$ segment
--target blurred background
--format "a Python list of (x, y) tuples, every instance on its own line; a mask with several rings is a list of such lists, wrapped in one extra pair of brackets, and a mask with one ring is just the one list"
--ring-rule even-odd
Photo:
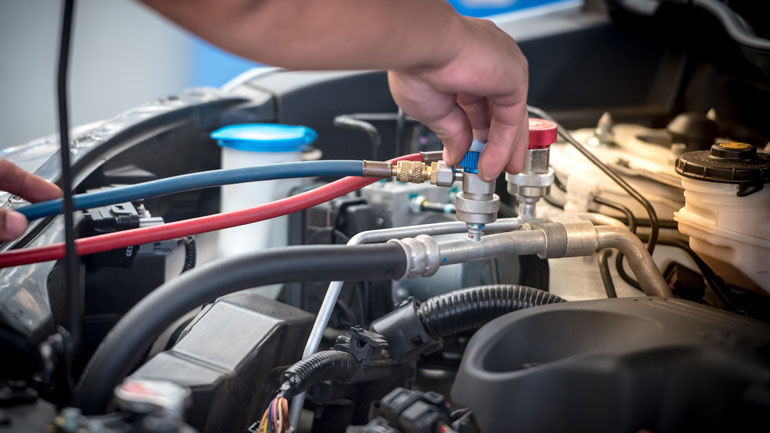
[[(79, 0), (76, 9), (70, 76), (70, 123), (74, 126), (111, 117), (124, 110), (162, 96), (173, 94), (184, 88), (202, 86), (220, 86), (231, 78), (257, 64), (222, 51), (195, 37), (134, 0)], [(63, 2), (52, 0), (1, 0), (0, 5), (0, 148), (21, 144), (56, 132), (55, 101), (55, 79), (61, 6)], [(560, 0), (450, 0), (461, 13), (474, 16), (489, 16), (564, 1)]]

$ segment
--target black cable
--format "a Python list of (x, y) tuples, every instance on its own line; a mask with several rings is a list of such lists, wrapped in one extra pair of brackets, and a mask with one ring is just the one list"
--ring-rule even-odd
[(113, 389), (127, 374), (146, 346), (150, 344), (178, 318), (197, 307), (229, 293), (275, 283), (318, 281), (358, 281), (400, 278), (406, 270), (406, 259), (403, 249), (396, 244), (377, 244), (373, 245), (345, 246), (339, 245), (284, 247), (217, 260), (186, 273), (156, 289), (135, 305), (113, 328), (98, 347), (83, 373), (76, 392), (76, 405), (87, 414), (102, 413), (110, 403)]
[[(598, 196), (594, 196), (593, 201), (598, 204), (614, 209), (624, 214), (626, 219), (628, 228), (632, 233), (636, 234), (637, 222), (633, 212), (626, 206), (620, 203)], [(641, 290), (641, 285), (625, 271), (623, 260), (624, 256), (622, 252), (618, 251), (615, 260), (616, 269), (621, 279), (636, 289)], [(609, 277), (609, 268), (606, 263), (608, 255), (604, 257), (600, 254), (600, 260), (599, 264), (605, 289), (609, 296), (610, 292), (615, 293), (614, 285), (610, 288), (605, 280), (604, 272), (606, 271), (609, 278), (609, 284), (612, 284), (611, 277)], [(601, 263), (604, 258), (604, 265)], [(607, 265), (606, 269), (603, 267)]]
[(599, 252), (598, 262), (601, 278), (608, 298), (617, 298), (617, 294), (612, 278), (609, 267), (608, 260), (612, 253), (612, 249), (605, 249)]
[(185, 258), (183, 267), (180, 273), (184, 273), (192, 269), (196, 266), (197, 258), (197, 248), (196, 243), (195, 236), (188, 236), (183, 239), (185, 253)]
[(618, 274), (624, 282), (638, 290), (642, 290), (641, 285), (632, 277), (626, 272), (623, 259), (624, 257), (622, 253), (618, 252), (615, 262), (616, 270)]
[(593, 196), (593, 201), (600, 205), (605, 206), (623, 213), (625, 217), (627, 222), (626, 224), (628, 228), (632, 233), (636, 234), (637, 222), (635, 217), (632, 211), (626, 206), (621, 203), (602, 197), (598, 196)]
[(356, 118), (352, 115), (339, 115), (334, 118), (333, 125), (339, 127), (345, 128), (362, 132), (368, 136), (372, 149), (372, 156), (373, 160), (377, 160), (380, 146), (381, 144), (381, 138), (379, 132), (376, 127), (369, 122)]
[(510, 312), (541, 305), (564, 302), (562, 298), (542, 290), (524, 286), (505, 284), (498, 284), (463, 289), (430, 298), (418, 307), (417, 314), (426, 330), (431, 337), (438, 339), (469, 330), (477, 329), (492, 320), (502, 315)]
[(80, 292), (79, 263), (75, 246), (76, 235), (74, 225), (73, 180), (70, 157), (67, 82), (70, 44), (72, 31), (74, 8), (75, 0), (65, 0), (62, 18), (57, 78), (57, 101), (59, 129), (61, 172), (61, 187), (63, 195), (65, 245), (66, 256), (65, 263), (65, 283), (62, 296), (68, 303), (67, 317), (64, 326), (69, 333), (73, 351), (77, 351), (81, 339), (82, 329), (83, 296)]
[(610, 178), (627, 193), (644, 207), (651, 223), (651, 233), (647, 247), (649, 254), (653, 253), (658, 236), (659, 228), (657, 215), (654, 208), (651, 203), (627, 182), (613, 171), (577, 140), (559, 123), (543, 110), (539, 108), (527, 105), (528, 112), (534, 115), (557, 123), (558, 132), (563, 138), (571, 144), (592, 163)]
[[(673, 220), (669, 220), (658, 220), (658, 225), (660, 229), (678, 230), (678, 223)], [(650, 227), (650, 223), (649, 219), (645, 218), (641, 218), (635, 217), (637, 227)], [(627, 225), (629, 224), (629, 220), (625, 217), (618, 216), (614, 215), (607, 215), (618, 220)]]
[(332, 380), (342, 380), (350, 378), (357, 372), (359, 364), (355, 356), (348, 352), (337, 350), (325, 350), (314, 354), (297, 362), (287, 369), (283, 374), (278, 396), (290, 399), (321, 381)]

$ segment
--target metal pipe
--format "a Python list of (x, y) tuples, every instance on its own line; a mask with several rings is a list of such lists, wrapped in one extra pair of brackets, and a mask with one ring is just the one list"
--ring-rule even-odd
[(438, 243), (438, 247), (442, 265), (446, 265), (487, 259), (502, 256), (518, 255), (545, 254), (547, 246), (547, 237), (545, 232), (541, 230), (525, 230), (484, 236), (478, 241), (463, 239)]
[(537, 224), (533, 229), (486, 236), (477, 242), (458, 240), (437, 243), (431, 236), (418, 236), (414, 238), (390, 241), (400, 244), (407, 257), (407, 266), (403, 278), (410, 278), (420, 276), (429, 276), (436, 272), (439, 266), (489, 258), (504, 255), (517, 255), (536, 254), (543, 258), (551, 258), (588, 256), (599, 250), (607, 248), (615, 248), (625, 255), (645, 294), (649, 296), (672, 297), (671, 292), (652, 258), (638, 238), (624, 227), (606, 226), (594, 226), (588, 222), (573, 222)]
[[(458, 221), (432, 224), (391, 228), (361, 232), (353, 236), (346, 245), (356, 245), (369, 243), (384, 242), (389, 240), (421, 235), (437, 235), (459, 233), (464, 233), (467, 229), (465, 223)], [(336, 281), (330, 283), (308, 339), (303, 354), (303, 359), (316, 352), (320, 344), (324, 330), (330, 321), (334, 307), (341, 292), (343, 283)], [(487, 225), (486, 231), (491, 233), (517, 230), (521, 225), (521, 218), (506, 218)], [(306, 395), (305, 391), (292, 399), (290, 415), (290, 422), (292, 426), (297, 426)]]
[(598, 249), (609, 248), (616, 248), (624, 254), (644, 293), (649, 296), (672, 297), (671, 291), (652, 258), (640, 240), (627, 229), (613, 226), (596, 226), (598, 241)]

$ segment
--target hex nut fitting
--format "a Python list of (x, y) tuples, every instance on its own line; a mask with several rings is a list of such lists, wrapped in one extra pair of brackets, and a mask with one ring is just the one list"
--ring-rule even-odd
[(443, 161), (436, 161), (431, 163), (430, 168), (430, 182), (435, 185), (449, 187), (447, 186), (452, 186), (455, 181), (455, 173), (454, 169)]

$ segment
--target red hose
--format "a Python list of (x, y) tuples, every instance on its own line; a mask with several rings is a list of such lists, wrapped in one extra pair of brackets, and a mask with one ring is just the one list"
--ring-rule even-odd
[[(127, 230), (75, 240), (77, 255), (86, 255), (121, 248), (172, 239), (244, 225), (285, 215), (311, 207), (344, 195), (380, 180), (376, 178), (346, 177), (329, 184), (297, 195), (243, 210), (206, 216), (150, 227)], [(65, 258), (65, 243), (58, 243), (49, 246), (12, 250), (0, 254), (0, 268), (10, 267)], [(390, 160), (392, 162), (403, 160), (421, 160), (421, 154), (411, 154)]]

